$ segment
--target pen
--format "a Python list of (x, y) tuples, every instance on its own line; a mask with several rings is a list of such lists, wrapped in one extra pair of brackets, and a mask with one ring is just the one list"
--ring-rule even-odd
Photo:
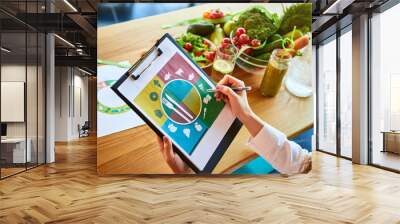
[[(243, 87), (230, 87), (232, 90), (236, 92), (237, 91), (249, 91), (251, 90), (251, 86), (247, 86)], [(215, 89), (207, 89), (208, 94), (209, 93), (216, 92), (218, 91)]]

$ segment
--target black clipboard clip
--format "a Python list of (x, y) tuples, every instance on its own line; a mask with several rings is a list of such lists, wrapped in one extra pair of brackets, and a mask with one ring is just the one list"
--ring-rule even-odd
[[(128, 76), (136, 80), (141, 76), (144, 71), (148, 69), (157, 58), (162, 55), (163, 51), (159, 48), (158, 47), (159, 40), (158, 40), (156, 45), (155, 45), (148, 51), (143, 55), (141, 57), (127, 72)], [(150, 59), (152, 60), (143, 68), (140, 68), (141, 63), (145, 60), (147, 60)], [(156, 54), (152, 57), (154, 58), (150, 58), (152, 53), (154, 53), (155, 50), (156, 52)], [(137, 72), (139, 73), (135, 75), (135, 72)]]

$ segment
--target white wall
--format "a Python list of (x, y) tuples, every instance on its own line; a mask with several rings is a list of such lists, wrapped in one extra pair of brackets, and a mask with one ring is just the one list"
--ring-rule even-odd
[(80, 75), (83, 73), (79, 73), (79, 75), (74, 74), (74, 107), (72, 111), (73, 112), (72, 127), (71, 133), (75, 138), (79, 136), (78, 130), (77, 128), (78, 124), (83, 125), (85, 121), (88, 121), (88, 78)]
[(55, 72), (55, 119), (55, 141), (68, 141), (76, 139), (79, 137), (78, 129), (78, 125), (83, 125), (88, 119), (88, 78), (81, 72), (75, 68), (69, 67), (56, 67)]
[(68, 107), (69, 107), (68, 102), (69, 98), (68, 94), (69, 90), (68, 90), (70, 82), (69, 79), (69, 69), (66, 67), (56, 67), (55, 70), (55, 141), (68, 141), (68, 118), (69, 114)]

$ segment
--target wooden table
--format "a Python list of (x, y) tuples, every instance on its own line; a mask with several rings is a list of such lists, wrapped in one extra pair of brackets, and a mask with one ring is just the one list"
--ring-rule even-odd
[(383, 147), (382, 152), (389, 152), (393, 153), (400, 154), (400, 131), (384, 131), (380, 132), (383, 134)]
[[(187, 27), (177, 27), (166, 30), (161, 29), (162, 25), (174, 23), (179, 20), (200, 16), (203, 11), (212, 8), (219, 8), (227, 12), (234, 12), (245, 8), (252, 4), (206, 4), (181, 10), (122, 23), (98, 29), (98, 58), (116, 61), (123, 61), (128, 60), (133, 63), (140, 58), (141, 53), (147, 50), (166, 32), (175, 35), (185, 31)], [(135, 128), (98, 138), (97, 166), (99, 174), (157, 174), (172, 173), (163, 159), (156, 140), (156, 136), (151, 129), (145, 126)], [(262, 77), (249, 74), (235, 67), (234, 75), (253, 87), (253, 91), (248, 94), (249, 102), (255, 113), (270, 124), (283, 132), (290, 138), (313, 126), (313, 97), (303, 99), (292, 96), (282, 87), (280, 93), (274, 98), (263, 97), (258, 90)], [(248, 131), (243, 127), (215, 169), (213, 173), (229, 173), (258, 156), (246, 144), (249, 137)], [(281, 4), (267, 5), (270, 10), (281, 14)], [(213, 73), (211, 77), (217, 81), (220, 77)]]

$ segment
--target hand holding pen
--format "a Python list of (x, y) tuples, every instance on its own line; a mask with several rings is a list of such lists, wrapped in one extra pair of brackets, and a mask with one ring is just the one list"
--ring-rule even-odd
[[(234, 91), (237, 92), (245, 91), (249, 91), (251, 90), (251, 86), (236, 87), (230, 86), (226, 86), (228, 87)], [(215, 89), (207, 89), (208, 94), (209, 93), (216, 92), (219, 90)]]
[(247, 92), (252, 88), (248, 86), (245, 86), (244, 82), (234, 77), (229, 75), (225, 75), (218, 83), (215, 89), (215, 96), (217, 101), (224, 100), (225, 103), (230, 105), (232, 112), (241, 120), (245, 118), (248, 114), (252, 113), (247, 99)]

